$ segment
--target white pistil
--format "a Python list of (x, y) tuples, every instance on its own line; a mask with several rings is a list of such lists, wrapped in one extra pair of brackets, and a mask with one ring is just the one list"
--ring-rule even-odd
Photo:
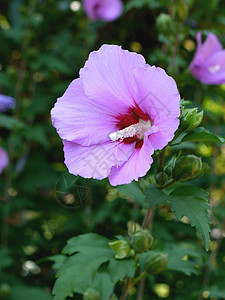
[(220, 68), (220, 65), (216, 64), (215, 66), (212, 66), (208, 68), (209, 72), (214, 73), (220, 70), (221, 66)]
[(120, 140), (121, 141), (126, 138), (137, 136), (138, 139), (142, 139), (144, 137), (144, 133), (148, 131), (149, 130), (151, 126), (151, 122), (150, 121), (146, 121), (140, 120), (140, 122), (136, 124), (133, 124), (121, 130), (111, 133), (109, 136), (112, 141)]

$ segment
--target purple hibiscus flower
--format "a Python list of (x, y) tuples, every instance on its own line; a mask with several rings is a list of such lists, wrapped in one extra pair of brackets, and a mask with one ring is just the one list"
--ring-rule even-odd
[(0, 174), (2, 173), (3, 169), (4, 169), (8, 166), (9, 162), (8, 154), (7, 153), (4, 149), (0, 147)]
[(7, 110), (7, 109), (14, 108), (15, 106), (15, 99), (11, 97), (4, 95), (0, 94), (0, 112), (3, 112)]
[(194, 57), (190, 65), (191, 74), (203, 83), (206, 84), (221, 84), (225, 83), (225, 50), (223, 50), (222, 45), (214, 34), (209, 33), (204, 43), (202, 45), (202, 37), (201, 32), (198, 32), (196, 36), (197, 42), (197, 49), (195, 53)]
[(112, 21), (116, 19), (122, 14), (123, 6), (121, 0), (83, 0), (83, 4), (86, 12), (89, 18), (94, 21), (97, 20)]
[(51, 112), (53, 124), (63, 141), (64, 147), (65, 161), (70, 173), (88, 178), (102, 179), (108, 177), (112, 185), (126, 184), (145, 175), (150, 168), (153, 161), (151, 156), (156, 149), (162, 149), (174, 138), (174, 133), (178, 127), (180, 111), (179, 104), (180, 96), (175, 81), (165, 73), (164, 69), (148, 66), (141, 55), (121, 49), (121, 47), (112, 45), (103, 45), (99, 50), (91, 53), (84, 67), (80, 71), (80, 78), (73, 81), (68, 88), (63, 96), (59, 98)]

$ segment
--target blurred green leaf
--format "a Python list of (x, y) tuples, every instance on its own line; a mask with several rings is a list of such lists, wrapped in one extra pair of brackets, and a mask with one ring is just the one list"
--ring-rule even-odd
[(30, 287), (23, 285), (13, 286), (11, 290), (9, 300), (41, 300), (52, 300), (52, 296), (41, 289), (36, 287)]
[(0, 114), (0, 127), (3, 127), (7, 129), (11, 129), (10, 130), (14, 128), (25, 128), (26, 125), (20, 120), (14, 117), (8, 116), (9, 115)]
[(9, 249), (7, 248), (4, 248), (0, 249), (0, 270), (1, 270), (12, 265), (13, 261), (13, 260), (9, 252)]

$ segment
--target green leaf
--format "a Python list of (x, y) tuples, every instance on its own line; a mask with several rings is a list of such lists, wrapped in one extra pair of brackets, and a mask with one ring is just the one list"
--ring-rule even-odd
[(170, 201), (170, 199), (168, 195), (167, 195), (155, 186), (152, 185), (146, 190), (145, 195), (146, 193), (146, 197), (145, 201), (151, 205), (149, 206), (153, 209), (160, 206), (164, 204), (168, 201)]
[(180, 187), (173, 191), (170, 196), (171, 197), (172, 210), (174, 211), (177, 218), (180, 219), (185, 216), (190, 220), (191, 225), (196, 227), (197, 232), (201, 235), (205, 245), (205, 247), (208, 251), (209, 245), (209, 232), (211, 231), (209, 226), (210, 222), (208, 210), (210, 209), (209, 205), (207, 204), (208, 200), (207, 198), (208, 194), (205, 190), (189, 185), (187, 186)]
[(130, 258), (122, 260), (118, 260), (114, 258), (110, 260), (109, 266), (109, 270), (111, 277), (112, 281), (115, 283), (123, 279), (127, 276), (129, 277), (133, 277), (135, 273), (136, 265), (135, 260), (132, 258)]
[(180, 219), (185, 216), (189, 219), (192, 226), (195, 226), (197, 231), (201, 236), (204, 242), (206, 250), (209, 248), (209, 236), (210, 228), (209, 226), (210, 222), (208, 210), (210, 209), (209, 205), (207, 204), (208, 200), (207, 198), (208, 194), (205, 190), (194, 186), (188, 185), (181, 185), (169, 194), (171, 195), (166, 195), (163, 191), (158, 189), (154, 187), (149, 188), (146, 192), (146, 200), (150, 205), (150, 207), (154, 209), (158, 206), (162, 205), (168, 201), (171, 203), (172, 210), (174, 211), (177, 218)]
[(125, 12), (127, 12), (132, 9), (134, 8), (139, 9), (143, 8), (146, 5), (153, 9), (156, 8), (160, 8), (162, 5), (159, 1), (155, 0), (150, 1), (148, 0), (130, 0), (125, 6)]
[(34, 287), (30, 287), (23, 285), (19, 285), (17, 286), (13, 286), (10, 292), (10, 295), (9, 300), (41, 300), (52, 300), (52, 296), (49, 294), (48, 294), (43, 290), (39, 288)]
[[(181, 246), (173, 244), (168, 246), (164, 249), (164, 252), (168, 254), (169, 262), (167, 268), (167, 269), (181, 272), (189, 276), (192, 274), (197, 274), (198, 272), (197, 268), (196, 267), (196, 263), (194, 260), (190, 260), (189, 256), (193, 257), (199, 256), (197, 252), (195, 250), (183, 248)], [(188, 260), (181, 260), (186, 256), (188, 256)]]
[(23, 122), (16, 118), (6, 115), (0, 114), (0, 127), (3, 127), (10, 130), (16, 127), (19, 128), (24, 128), (26, 126)]
[(185, 106), (191, 104), (192, 104), (192, 102), (188, 100), (181, 99), (180, 102), (180, 106)]
[(101, 298), (102, 299), (109, 299), (109, 296), (113, 293), (114, 287), (114, 285), (110, 277), (107, 273), (101, 272), (96, 275), (92, 284), (91, 283), (91, 287), (95, 288), (96, 290), (100, 292)]
[(41, 125), (37, 125), (35, 126), (31, 126), (26, 128), (25, 135), (29, 140), (34, 141), (41, 144), (42, 145), (47, 149), (49, 147), (49, 143), (48, 139), (46, 135), (46, 127)]
[(94, 276), (101, 264), (107, 261), (109, 257), (91, 255), (91, 254), (87, 255), (80, 253), (67, 258), (64, 262), (63, 266), (59, 270), (57, 274), (58, 279), (57, 279), (53, 289), (53, 294), (55, 295), (54, 300), (64, 300), (68, 296), (72, 297), (74, 292), (80, 293), (84, 293), (93, 280)]
[(138, 185), (136, 182), (132, 182), (132, 183), (125, 185), (123, 185), (117, 186), (117, 190), (123, 194), (134, 199), (135, 201), (136, 202), (142, 206), (146, 206), (145, 201), (144, 203), (144, 198), (145, 198)]
[(221, 137), (209, 132), (209, 131), (202, 127), (198, 127), (200, 128), (197, 128), (193, 131), (184, 136), (181, 142), (193, 141), (196, 142), (196, 141), (215, 142), (225, 143), (225, 138), (223, 137)]
[[(113, 285), (118, 281), (123, 279), (127, 276), (133, 277), (135, 270), (135, 262), (134, 258), (119, 260), (115, 259), (115, 254), (109, 246), (109, 240), (97, 234), (92, 233), (88, 233), (70, 239), (67, 243), (63, 250), (63, 254), (72, 255), (64, 259), (60, 256), (59, 259), (62, 263), (57, 274), (57, 279), (53, 289), (53, 294), (55, 295), (54, 300), (64, 300), (68, 296), (72, 297), (74, 292), (82, 294), (89, 288), (96, 288), (100, 286), (102, 288), (97, 290), (104, 295), (110, 295), (113, 290)], [(103, 281), (99, 280), (105, 276), (100, 275), (96, 275), (102, 264), (108, 262), (108, 266), (104, 270), (104, 274), (108, 275)], [(101, 299), (107, 299), (105, 296)], [(95, 287), (96, 282), (98, 283)]]
[(59, 254), (57, 255), (50, 256), (40, 260), (39, 262), (46, 261), (52, 261), (55, 263), (52, 266), (53, 269), (58, 270), (63, 264), (63, 263), (67, 257), (64, 255)]
[(68, 296), (72, 297), (74, 292), (80, 293), (84, 293), (86, 289), (90, 286), (98, 269), (101, 265), (109, 260), (113, 257), (113, 252), (108, 245), (109, 240), (96, 234), (90, 233), (75, 237), (69, 240), (67, 245), (63, 248), (63, 253), (70, 254), (77, 252), (80, 252), (67, 258), (64, 262), (62, 266), (59, 270), (57, 274), (58, 279), (57, 279), (53, 289), (54, 299), (57, 300), (64, 300)]
[(34, 70), (40, 70), (46, 68), (49, 70), (56, 70), (61, 73), (64, 74), (71, 74), (72, 70), (70, 65), (66, 63), (63, 59), (57, 56), (53, 53), (47, 52), (49, 53), (44, 53), (39, 56), (38, 59), (32, 62), (31, 65)]
[(81, 252), (84, 254), (99, 255), (99, 251), (103, 256), (107, 256), (107, 257), (113, 253), (111, 249), (108, 244), (109, 240), (106, 238), (94, 233), (88, 233), (86, 234), (80, 235), (76, 237), (74, 237), (68, 240), (67, 245), (64, 247), (62, 252), (65, 254), (70, 254), (70, 255), (76, 252)]

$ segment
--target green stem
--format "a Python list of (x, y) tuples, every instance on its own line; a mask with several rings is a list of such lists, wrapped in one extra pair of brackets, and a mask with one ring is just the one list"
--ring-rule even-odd
[(142, 225), (142, 228), (145, 229), (151, 224), (152, 226), (154, 214), (154, 210), (151, 209), (149, 203), (147, 209)]
[[(142, 290), (142, 296), (140, 290), (139, 293), (139, 299), (142, 299), (142, 297), (144, 289), (144, 278), (146, 277), (147, 273), (145, 272), (143, 272), (136, 278), (134, 282), (131, 283), (131, 278), (127, 278), (126, 285), (120, 298), (120, 300), (124, 300), (127, 298), (128, 292), (130, 287), (134, 285), (140, 281), (141, 290)], [(147, 209), (142, 225), (142, 228), (145, 229), (151, 224), (152, 225), (154, 217), (154, 210), (151, 209), (149, 203)], [(166, 151), (166, 147), (164, 147), (159, 158), (159, 165), (158, 172), (161, 172), (163, 165), (164, 160)], [(152, 231), (152, 227), (151, 225), (151, 229)]]
[(158, 172), (159, 174), (162, 170), (163, 165), (166, 151), (166, 147), (168, 146), (164, 147), (159, 158), (159, 163)]
[(125, 300), (127, 298), (131, 282), (131, 278), (127, 278), (126, 283), (126, 285), (120, 298), (120, 300)]
[(144, 292), (145, 284), (146, 277), (142, 278), (139, 284), (137, 299), (138, 300), (143, 300), (143, 296)]
[(141, 282), (141, 279), (145, 278), (147, 276), (147, 272), (142, 272), (139, 276), (135, 278), (133, 282), (131, 282), (131, 286), (132, 286), (136, 285), (140, 280)]

